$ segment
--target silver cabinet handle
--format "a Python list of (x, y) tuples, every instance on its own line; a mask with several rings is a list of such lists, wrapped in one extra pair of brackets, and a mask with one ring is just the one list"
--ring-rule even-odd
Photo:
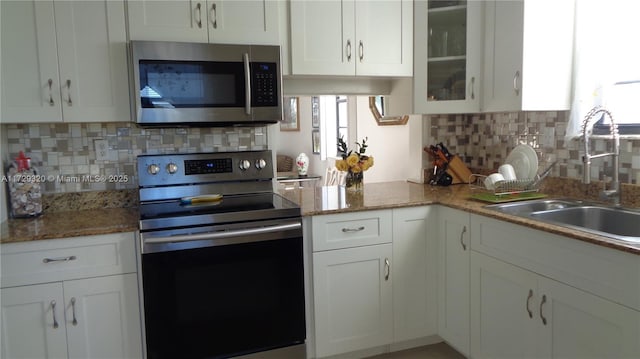
[(78, 322), (76, 318), (75, 307), (76, 300), (75, 297), (72, 297), (70, 301), (71, 302), (72, 312), (72, 323), (75, 327), (78, 323)]
[(54, 107), (55, 103), (52, 96), (52, 87), (53, 81), (52, 79), (48, 79), (49, 94), (49, 105)]
[(351, 43), (350, 39), (347, 40), (346, 50), (347, 54), (347, 58), (348, 62), (350, 62), (352, 54), (352, 50)]
[(475, 99), (475, 77), (472, 77), (471, 80), (471, 86), (470, 84), (471, 90), (471, 99)]
[(42, 263), (61, 262), (66, 262), (74, 260), (78, 259), (77, 258), (76, 256), (70, 256), (66, 257), (48, 258), (44, 258)]
[(540, 317), (542, 321), (543, 325), (545, 325), (547, 324), (547, 320), (545, 316), (543, 314), (543, 306), (546, 302), (546, 295), (543, 295), (540, 305)]
[(526, 301), (526, 309), (530, 318), (531, 318), (533, 317), (533, 313), (530, 308), (530, 300), (532, 299), (533, 295), (533, 291), (534, 290), (530, 289)]
[(53, 317), (53, 328), (56, 329), (60, 326), (59, 325), (57, 321), (55, 312), (56, 302), (55, 300), (52, 300), (50, 303), (51, 308)]
[(211, 7), (210, 13), (211, 17), (212, 25), (214, 29), (217, 29), (217, 10), (216, 3), (213, 3)]
[(244, 53), (243, 57), (245, 73), (245, 112), (247, 115), (251, 115), (251, 71), (249, 57), (249, 53)]
[(69, 79), (67, 79), (66, 82), (68, 93), (68, 100), (67, 102), (69, 106), (72, 106), (71, 91), (71, 80)]
[(385, 258), (385, 281), (387, 281), (389, 280), (390, 272), (390, 260), (387, 258)]
[(513, 80), (513, 86), (516, 96), (519, 96), (520, 90), (518, 86), (518, 81), (520, 77), (520, 71), (516, 71)]
[(342, 228), (342, 232), (344, 233), (357, 232), (364, 230), (366, 228), (363, 226), (361, 226), (357, 228)]
[(202, 28), (202, 16), (201, 7), (201, 3), (197, 3), (196, 8), (197, 13), (198, 15), (197, 24), (198, 28)]
[(464, 242), (463, 238), (465, 233), (466, 233), (467, 229), (466, 225), (465, 227), (464, 225), (460, 235), (460, 242), (464, 251), (466, 251), (467, 246), (466, 245)]
[(360, 62), (362, 62), (364, 57), (364, 54), (363, 43), (360, 39), (359, 44), (359, 58)]

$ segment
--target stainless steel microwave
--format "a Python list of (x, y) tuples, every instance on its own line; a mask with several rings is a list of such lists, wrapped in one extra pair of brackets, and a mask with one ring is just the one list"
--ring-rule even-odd
[(187, 126), (208, 126), (253, 125), (276, 123), (282, 119), (282, 83), (279, 46), (190, 43), (150, 41), (131, 41), (131, 60), (132, 91), (135, 122), (142, 125)]

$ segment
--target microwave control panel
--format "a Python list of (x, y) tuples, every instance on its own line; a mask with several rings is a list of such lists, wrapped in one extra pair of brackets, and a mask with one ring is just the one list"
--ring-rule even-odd
[(252, 106), (258, 107), (265, 106), (278, 106), (278, 93), (277, 82), (278, 76), (276, 63), (256, 62), (252, 62), (251, 66), (253, 75), (252, 92)]

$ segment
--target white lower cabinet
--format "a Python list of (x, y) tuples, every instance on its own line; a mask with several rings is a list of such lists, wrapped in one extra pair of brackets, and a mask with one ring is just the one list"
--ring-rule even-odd
[(471, 342), (470, 353), (472, 358), (640, 358), (640, 312), (636, 306), (633, 294), (616, 288), (626, 282), (629, 288), (637, 285), (639, 257), (630, 254), (588, 244), (524, 227), (479, 216), (472, 215), (471, 219), (470, 302)]
[(436, 334), (437, 313), (435, 285), (436, 279), (436, 238), (428, 235), (433, 220), (432, 207), (425, 206), (390, 210), (357, 212), (316, 216), (311, 218), (313, 242), (312, 268), (315, 345), (315, 357), (323, 357), (356, 352), (392, 344), (405, 343)]
[[(139, 304), (137, 275), (135, 271), (135, 250), (133, 234), (129, 233), (79, 238), (2, 245), (3, 276), (6, 271), (14, 275), (4, 280), (1, 297), (1, 314), (2, 358), (142, 358), (141, 322)], [(89, 273), (93, 271), (103, 272), (101, 276), (75, 279), (83, 272)], [(16, 263), (15, 259), (22, 259), (20, 272), (7, 266)], [(12, 286), (3, 286), (9, 282)]]
[(469, 356), (469, 259), (470, 247), (469, 236), (470, 230), (469, 213), (462, 211), (440, 206), (438, 210), (439, 239), (438, 246), (439, 273), (438, 286), (439, 299), (438, 304), (438, 334), (449, 344), (465, 356)]
[(637, 358), (640, 353), (640, 313), (634, 310), (564, 284), (538, 275), (534, 273), (479, 253), (473, 252), (471, 256), (472, 285), (471, 290), (471, 348), (473, 358)]
[(436, 236), (429, 235), (437, 226), (435, 215), (436, 210), (435, 206), (424, 206), (393, 209), (393, 317), (394, 339), (395, 343), (421, 338), (437, 334), (437, 270), (437, 240)]
[(392, 244), (377, 245), (314, 253), (313, 257), (314, 263), (315, 322), (316, 330), (316, 356), (321, 357), (373, 347), (390, 343), (393, 335), (392, 310), (392, 284), (390, 270), (392, 251)]

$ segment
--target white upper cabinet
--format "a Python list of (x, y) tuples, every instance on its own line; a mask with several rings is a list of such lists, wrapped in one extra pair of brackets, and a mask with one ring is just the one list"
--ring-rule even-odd
[(292, 0), (290, 6), (291, 44), (292, 75), (383, 76), (411, 76), (413, 72), (413, 4), (412, 0), (358, 1), (348, 0), (310, 1)]
[(278, 20), (278, 5), (276, 0), (213, 1), (177, 0), (172, 1), (158, 0), (132, 0), (127, 2), (128, 10), (130, 39), (137, 40), (226, 43), (266, 44), (279, 45)]
[(126, 34), (124, 10), (124, 3), (116, 1), (5, 1), (1, 1), (2, 67), (2, 123), (22, 122), (109, 122), (130, 120), (126, 52)]
[(459, 1), (419, 1), (415, 2), (414, 93), (414, 113), (442, 113), (480, 112), (482, 68), (483, 1)]
[(487, 1), (485, 5), (485, 21), (486, 27), (484, 43), (485, 48), (484, 71), (483, 110), (488, 112), (503, 111), (529, 111), (566, 110), (570, 108), (571, 83), (573, 53), (574, 1), (528, 0), (516, 1)]

